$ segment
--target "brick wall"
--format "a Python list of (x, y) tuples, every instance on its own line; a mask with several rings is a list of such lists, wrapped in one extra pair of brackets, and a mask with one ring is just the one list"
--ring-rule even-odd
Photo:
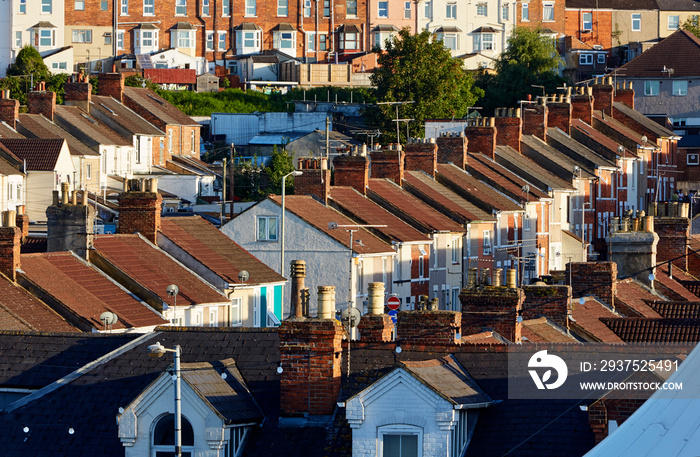
[(517, 151), (520, 151), (520, 144), (522, 137), (522, 120), (519, 109), (508, 109), (505, 108), (496, 110), (495, 124), (497, 132), (496, 137), (496, 141), (497, 145), (509, 146)]
[(29, 233), (29, 217), (26, 213), (26, 205), (18, 205), (16, 208), (16, 216), (15, 225), (21, 230), (21, 234), (22, 242), (26, 241)]
[(591, 126), (594, 101), (592, 96), (592, 92), (591, 88), (577, 88), (579, 92), (571, 96), (572, 112), (572, 119), (580, 119)]
[(463, 132), (456, 134), (449, 132), (441, 134), (436, 140), (438, 146), (437, 161), (439, 163), (452, 163), (463, 169), (466, 168), (468, 141)]
[(542, 316), (546, 317), (563, 327), (567, 327), (568, 321), (568, 313), (571, 300), (571, 288), (568, 286), (551, 286), (524, 286), (525, 299), (522, 308), (523, 319), (533, 319)]
[(327, 201), (330, 191), (331, 172), (327, 169), (311, 169), (307, 170), (304, 170), (302, 175), (294, 177), (294, 195), (312, 195), (318, 198), (325, 204)]
[(80, 204), (60, 204), (52, 205), (46, 209), (47, 223), (47, 252), (68, 251), (74, 251), (81, 257), (85, 258), (87, 254), (87, 250), (93, 246), (93, 227), (95, 215), (95, 211), (94, 207)]
[(455, 344), (459, 342), (456, 337), (461, 328), (461, 313), (453, 311), (422, 311), (402, 311), (397, 314), (397, 341), (405, 342), (409, 342), (413, 344), (434, 344), (441, 345)]
[(358, 326), (362, 341), (371, 342), (387, 342), (392, 340), (392, 334), (394, 327), (391, 317), (386, 314), (380, 314), (376, 315), (370, 314), (365, 314), (362, 317)]
[(41, 114), (48, 119), (52, 121), (54, 120), (54, 114), (56, 102), (56, 94), (51, 91), (33, 91), (28, 94), (27, 108), (29, 114)]
[(522, 131), (523, 135), (533, 135), (545, 141), (547, 126), (548, 109), (547, 105), (543, 103), (524, 105), (522, 116), (523, 121), (522, 126)]
[(13, 281), (16, 281), (16, 270), (20, 268), (20, 248), (21, 230), (16, 227), (0, 227), (0, 273), (5, 275)]
[(567, 263), (565, 277), (567, 282), (571, 279), (571, 285), (573, 299), (588, 295), (594, 296), (600, 301), (614, 308), (614, 297), (616, 292), (617, 278), (617, 265), (613, 262), (580, 262), (576, 263)]
[(6, 122), (12, 129), (16, 128), (16, 121), (18, 117), (20, 104), (18, 100), (11, 99), (7, 98), (2, 98), (4, 99), (0, 99), (0, 122)]
[(153, 243), (156, 243), (156, 237), (160, 227), (162, 200), (162, 196), (156, 193), (139, 191), (129, 191), (119, 194), (119, 220), (117, 230), (118, 233), (123, 234), (141, 233), (144, 237)]
[(102, 73), (98, 75), (98, 93), (102, 96), (110, 96), (121, 102), (123, 101), (124, 79), (123, 75), (120, 73)]
[(614, 88), (612, 84), (612, 78), (601, 78), (602, 80), (593, 85), (594, 109), (602, 111), (607, 115), (613, 116), (613, 109), (612, 111), (614, 92)]
[(283, 370), (280, 381), (280, 406), (282, 415), (300, 415), (306, 413), (313, 415), (329, 415), (333, 413), (340, 389), (342, 340), (345, 332), (341, 324), (335, 319), (306, 319), (304, 320), (284, 320), (278, 329), (280, 341), (280, 363)]
[(70, 106), (77, 106), (89, 113), (89, 104), (91, 100), (92, 86), (89, 82), (66, 82), (64, 86), (65, 93), (64, 96), (64, 104)]
[(418, 139), (409, 139), (404, 148), (405, 154), (405, 170), (412, 171), (422, 171), (430, 176), (434, 178), (436, 167), (437, 169), (437, 156), (438, 146), (434, 139)]
[(468, 139), (469, 145), (469, 152), (474, 153), (481, 153), (493, 159), (495, 155), (497, 131), (494, 118), (484, 118), (483, 120), (479, 120), (465, 128), (465, 134)]
[(393, 180), (401, 187), (404, 175), (404, 159), (405, 155), (403, 151), (395, 149), (386, 149), (371, 151), (370, 156), (371, 178), (385, 178)]
[(687, 260), (689, 232), (690, 226), (688, 218), (680, 217), (656, 217), (654, 220), (654, 231), (659, 235), (659, 241), (657, 245), (657, 263), (662, 263), (674, 259), (672, 264), (684, 270), (688, 270), (688, 258)]
[(459, 297), (462, 305), (462, 336), (480, 333), (486, 328), (491, 329), (512, 342), (519, 342), (521, 338), (521, 324), (516, 323), (517, 318), (522, 309), (525, 298), (525, 293), (521, 288), (511, 289), (504, 287), (488, 287), (483, 288), (463, 289)]
[(625, 104), (634, 110), (634, 99), (635, 93), (633, 89), (633, 85), (631, 81), (628, 84), (626, 81), (619, 83), (618, 81), (614, 95), (614, 100)]
[(547, 105), (548, 108), (547, 123), (548, 128), (558, 128), (568, 134), (570, 133), (570, 128), (572, 116), (572, 106), (569, 99), (563, 99), (559, 97), (556, 102), (549, 102)]
[(334, 176), (334, 185), (339, 186), (348, 186), (352, 187), (365, 196), (368, 183), (369, 169), (369, 161), (366, 156), (354, 155), (344, 155), (333, 158)]

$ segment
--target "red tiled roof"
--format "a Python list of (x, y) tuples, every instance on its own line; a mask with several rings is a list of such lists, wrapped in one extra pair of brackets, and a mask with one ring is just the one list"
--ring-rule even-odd
[[(605, 124), (610, 128), (614, 130), (619, 134), (635, 142), (640, 145), (643, 145), (642, 138), (642, 134), (637, 132), (623, 124), (619, 121), (609, 116), (603, 118), (602, 112), (597, 110), (593, 112), (593, 118), (600, 122)], [(653, 147), (657, 147), (656, 143), (647, 138), (646, 146)]]
[[(358, 225), (358, 222), (352, 220), (343, 215), (335, 209), (325, 206), (310, 196), (299, 195), (286, 196), (285, 209), (308, 223), (345, 246), (349, 248), (350, 236), (343, 228), (333, 229), (328, 228), (329, 222), (336, 222), (340, 225)], [(393, 248), (371, 233), (363, 228), (354, 233), (352, 250), (358, 254), (393, 253)], [(281, 205), (281, 196), (269, 196), (271, 200)]]
[(388, 179), (370, 179), (368, 187), (370, 198), (380, 200), (405, 215), (409, 218), (414, 221), (413, 225), (417, 227), (421, 226), (425, 226), (434, 231), (463, 232), (464, 230), (463, 226), (439, 212), (429, 205), (401, 188), (392, 181)]
[(688, 342), (700, 342), (700, 319), (658, 319), (636, 318), (603, 318), (602, 321), (623, 340), (630, 343), (653, 342), (657, 343), (662, 342), (681, 343)]
[(612, 154), (617, 154), (624, 158), (635, 158), (637, 157), (636, 153), (630, 151), (625, 148), (621, 155), (617, 152), (617, 148), (621, 145), (620, 144), (587, 124), (580, 119), (573, 119), (571, 122), (571, 128), (575, 129), (584, 134), (606, 149)]
[(287, 280), (277, 273), (225, 235), (210, 223), (198, 216), (190, 217), (164, 217), (161, 221), (161, 233), (208, 268), (228, 282), (234, 284), (239, 284), (238, 273), (242, 270), (247, 270), (250, 276), (246, 284), (259, 284), (284, 281)]
[(523, 186), (528, 185), (530, 190), (528, 193), (530, 201), (545, 198), (549, 198), (549, 195), (533, 185), (524, 180), (501, 165), (495, 162), (483, 154), (470, 154), (468, 163), (467, 165), (468, 169), (472, 169), (482, 174), (499, 186), (502, 186), (505, 191), (524, 199), (525, 196), (522, 191)]
[(492, 331), (487, 331), (479, 333), (463, 336), (460, 341), (461, 344), (508, 344), (508, 341), (502, 336), (496, 332)]
[(151, 69), (144, 69), (144, 78), (147, 79), (156, 84), (196, 84), (196, 71), (193, 69), (185, 69), (175, 68), (169, 69), (153, 68)]
[(613, 318), (618, 316), (597, 300), (587, 297), (586, 301), (582, 304), (575, 302), (573, 306), (572, 316), (574, 321), (571, 324), (574, 331), (583, 335), (591, 337), (598, 341), (606, 343), (619, 343), (624, 341), (606, 326), (600, 319), (603, 318)]
[(680, 284), (676, 279), (676, 272), (674, 269), (674, 278), (669, 277), (667, 272), (660, 268), (657, 268), (655, 276), (655, 281), (659, 283), (661, 287), (668, 289), (668, 291), (663, 293), (670, 295), (674, 295), (677, 297), (667, 297), (676, 300), (698, 301), (698, 297)]
[(23, 269), (27, 278), (48, 294), (62, 303), (76, 314), (89, 321), (95, 329), (104, 329), (99, 317), (105, 311), (115, 312), (120, 320), (112, 327), (118, 329), (153, 326), (167, 324), (166, 320), (161, 317), (143, 303), (134, 298), (131, 294), (117, 285), (96, 269), (69, 252), (55, 252), (51, 253), (23, 255), (21, 259)]
[(24, 113), (19, 115), (19, 121), (23, 132), (27, 133), (30, 137), (46, 139), (57, 138), (64, 138), (68, 144), (71, 155), (100, 156), (99, 152), (91, 149), (84, 143), (43, 116), (38, 114), (28, 114)]
[(365, 224), (376, 225), (385, 225), (388, 227), (380, 227), (372, 230), (382, 233), (388, 238), (400, 242), (422, 241), (428, 243), (432, 242), (431, 238), (420, 232), (384, 209), (351, 187), (337, 187), (335, 186), (331, 188), (330, 198), (345, 212), (350, 213), (353, 218)]
[(97, 235), (94, 240), (95, 251), (102, 256), (141, 285), (149, 290), (170, 306), (175, 306), (175, 297), (169, 296), (166, 292), (167, 285), (174, 284), (178, 286), (177, 305), (182, 306), (215, 303), (224, 303), (228, 301), (225, 295), (218, 291), (159, 249), (155, 247), (137, 235)]
[(135, 134), (139, 134), (159, 136), (164, 136), (165, 133), (151, 124), (142, 117), (115, 99), (110, 96), (104, 96), (92, 95), (91, 102), (92, 100), (91, 109), (97, 110), (107, 117), (121, 126), (129, 132)]
[(700, 76), (700, 39), (693, 34), (683, 30), (678, 30), (618, 69), (619, 73), (629, 78), (669, 78), (668, 72), (663, 72), (663, 68), (674, 68), (672, 79)]
[(56, 107), (55, 115), (64, 121), (82, 132), (97, 143), (105, 145), (133, 146), (132, 139), (127, 139), (123, 137), (106, 125), (75, 106), (61, 106)]
[(648, 300), (657, 300), (659, 297), (653, 294), (643, 287), (637, 282), (630, 278), (618, 281), (616, 288), (615, 302), (628, 307), (643, 317), (652, 318), (662, 317), (645, 302)]
[(678, 301), (654, 301), (647, 304), (664, 318), (691, 319), (700, 319), (700, 302)]
[(580, 343), (574, 337), (563, 332), (552, 324), (546, 317), (540, 317), (540, 318), (525, 320), (522, 323), (522, 336), (526, 338), (533, 343), (547, 342), (556, 343)]
[(71, 325), (44, 303), (20, 287), (10, 281), (0, 274), (0, 330), (25, 330), (59, 332), (78, 332), (80, 331)]
[(12, 139), (0, 138), (0, 143), (13, 153), (17, 157), (22, 161), (26, 160), (28, 171), (54, 171), (65, 140), (61, 139)]
[(199, 124), (176, 107), (165, 100), (154, 92), (149, 89), (132, 87), (124, 87), (124, 95), (130, 99), (134, 103), (149, 111), (154, 116), (166, 124), (171, 125), (178, 125), (199, 126)]
[(487, 185), (468, 173), (453, 164), (438, 164), (437, 169), (437, 180), (441, 182), (448, 182), (469, 194), (474, 198), (480, 200), (490, 207), (502, 211), (523, 211), (523, 209), (514, 201)]

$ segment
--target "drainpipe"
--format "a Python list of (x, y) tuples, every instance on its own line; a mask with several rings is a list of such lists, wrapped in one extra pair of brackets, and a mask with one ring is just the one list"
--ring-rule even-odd
[[(318, 1), (320, 0), (316, 0), (314, 1), (315, 7), (315, 28), (316, 36), (318, 39), (319, 26), (318, 11), (319, 13), (318, 6)], [(315, 51), (316, 62), (318, 62), (319, 52), (319, 46), (316, 46)], [(315, 43), (319, 45), (320, 42)]]
[(302, 34), (303, 38), (302, 50), (303, 54), (303, 62), (306, 63), (307, 40), (306, 33), (304, 27), (303, 20), (304, 0), (299, 0), (299, 28)]

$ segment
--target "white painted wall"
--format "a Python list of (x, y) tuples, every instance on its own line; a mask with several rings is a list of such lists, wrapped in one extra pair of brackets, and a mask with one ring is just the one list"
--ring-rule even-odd
[(173, 175), (152, 175), (158, 179), (158, 187), (163, 190), (195, 203), (200, 190), (206, 189), (207, 193), (201, 193), (204, 195), (213, 195), (213, 186), (214, 176), (185, 175), (175, 174)]
[(11, 175), (0, 175), (0, 211), (15, 210), (18, 205), (24, 205), (26, 200), (26, 188), (25, 177), (20, 174), (15, 174)]
[(318, 129), (325, 130), (326, 113), (257, 113), (247, 114), (225, 113), (213, 113), (211, 117), (211, 134), (216, 135), (226, 134), (226, 144), (233, 143), (237, 145), (247, 144), (255, 135), (262, 133), (284, 133), (288, 132), (305, 133), (310, 133)]

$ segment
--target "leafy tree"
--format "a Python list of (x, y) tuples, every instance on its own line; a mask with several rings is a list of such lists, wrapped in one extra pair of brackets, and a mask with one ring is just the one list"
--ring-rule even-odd
[(688, 17), (685, 22), (681, 25), (681, 29), (692, 33), (698, 37), (700, 37), (700, 16), (696, 15), (691, 15), (693, 16)]
[(479, 103), (484, 109), (484, 113), (491, 113), (497, 107), (516, 107), (519, 100), (523, 100), (529, 95), (537, 96), (542, 94), (542, 88), (532, 86), (544, 86), (545, 93), (555, 93), (556, 87), (562, 85), (566, 80), (558, 75), (557, 70), (562, 61), (558, 53), (555, 40), (540, 33), (540, 29), (530, 29), (522, 27), (516, 27), (509, 38), (506, 51), (501, 54), (495, 63), (496, 74), (490, 74), (485, 71), (480, 72), (477, 78), (477, 85), (485, 90), (485, 95)]
[(125, 86), (138, 87), (143, 87), (145, 82), (145, 87), (150, 89), (154, 91), (160, 88), (159, 86), (149, 80), (136, 75), (132, 75), (125, 78), (124, 82)]
[[(467, 114), (468, 109), (483, 92), (474, 86), (471, 76), (464, 72), (459, 61), (453, 58), (442, 42), (427, 31), (412, 36), (408, 28), (400, 30), (396, 39), (387, 40), (385, 52), (379, 55), (378, 62), (379, 66), (370, 78), (376, 89), (375, 93), (379, 102), (414, 101), (413, 104), (402, 105), (399, 110), (399, 118), (414, 120), (410, 122), (411, 131), (420, 137), (424, 130), (424, 120), (430, 118), (461, 117)], [(376, 109), (368, 113), (369, 117), (385, 134), (384, 139), (396, 140), (396, 127), (394, 121), (396, 114), (396, 107), (391, 105), (378, 105)], [(402, 125), (399, 136), (404, 134)]]
[[(267, 190), (268, 193), (272, 193), (281, 194), (282, 179), (284, 175), (294, 171), (293, 161), (293, 157), (285, 151), (279, 149), (275, 145), (271, 156), (270, 165), (263, 170), (269, 180), (270, 186)], [(293, 179), (288, 178), (285, 182), (286, 186), (286, 193), (290, 194), (293, 189)]]
[(37, 50), (28, 44), (21, 49), (17, 55), (14, 63), (8, 66), (6, 74), (10, 76), (34, 75), (34, 80), (38, 81), (45, 78), (49, 75), (48, 67), (44, 64), (43, 59)]

